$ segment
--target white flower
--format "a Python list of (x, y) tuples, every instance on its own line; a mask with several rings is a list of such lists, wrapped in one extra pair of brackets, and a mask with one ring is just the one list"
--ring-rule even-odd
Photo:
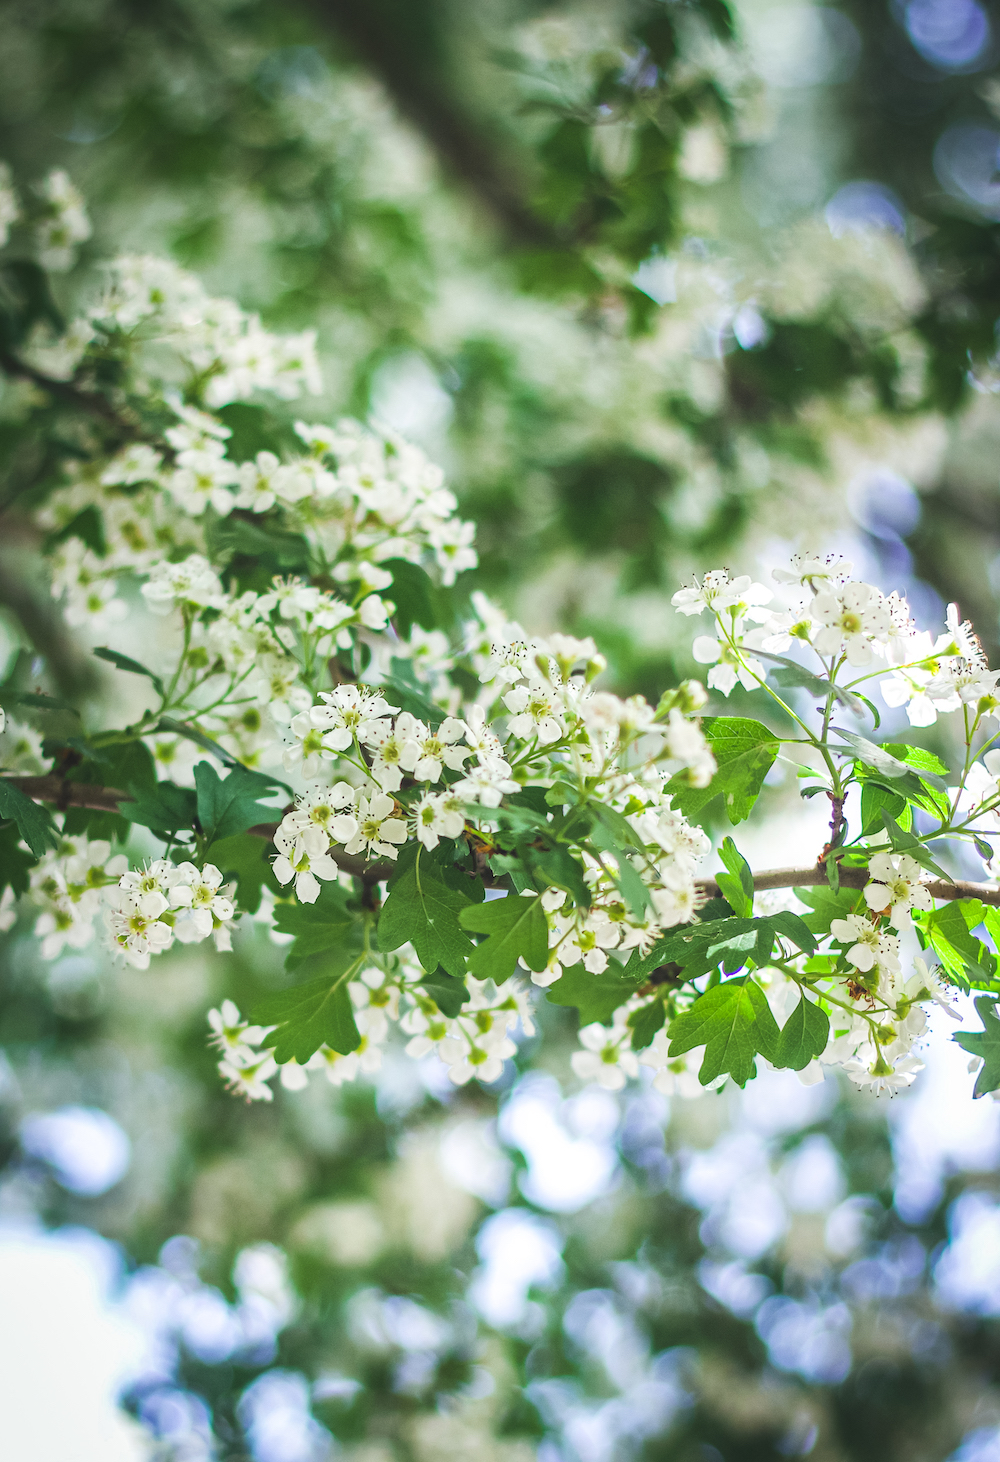
[(406, 821), (393, 815), (396, 805), (393, 798), (381, 792), (375, 792), (368, 796), (359, 797), (357, 812), (358, 830), (346, 846), (346, 852), (353, 855), (363, 852), (369, 857), (376, 855), (395, 860), (398, 855), (397, 848), (391, 845), (405, 843), (407, 835)]
[(464, 816), (461, 797), (452, 790), (442, 793), (426, 792), (412, 809), (416, 836), (427, 849), (436, 848), (441, 837), (458, 838), (464, 829)]
[(298, 683), (299, 663), (290, 657), (277, 654), (264, 654), (260, 659), (257, 673), (247, 683), (259, 706), (266, 706), (273, 719), (280, 724), (289, 724), (296, 712), (308, 713), (310, 698), (309, 690)]
[(769, 603), (773, 596), (767, 588), (753, 581), (746, 574), (731, 580), (727, 570), (715, 570), (706, 574), (701, 582), (696, 577), (692, 586), (678, 591), (672, 596), (671, 604), (683, 615), (701, 614), (706, 608), (717, 614), (733, 613), (754, 618), (764, 618), (761, 607)]
[(594, 908), (580, 920), (576, 927), (559, 948), (559, 958), (566, 967), (582, 962), (588, 972), (596, 974), (601, 973), (607, 968), (608, 958), (607, 951), (617, 947), (621, 938), (621, 928), (619, 924), (611, 921), (605, 911), (599, 908)]
[(432, 730), (406, 712), (397, 721), (397, 732), (405, 738), (402, 765), (418, 781), (438, 782), (444, 766), (456, 771), (462, 770), (464, 762), (470, 753), (467, 749), (454, 745), (463, 737), (466, 728), (463, 722), (453, 717), (446, 717), (438, 728)]
[(199, 871), (192, 863), (186, 862), (178, 865), (176, 881), (171, 889), (173, 905), (181, 910), (175, 920), (174, 929), (175, 937), (182, 943), (195, 943), (207, 938), (222, 925), (232, 920), (235, 910), (232, 902), (221, 889), (223, 875), (217, 867), (208, 863)]
[(155, 565), (148, 580), (141, 589), (150, 609), (159, 614), (166, 614), (176, 605), (203, 608), (223, 598), (222, 585), (208, 561), (202, 555), (192, 554), (179, 563), (161, 561)]
[(853, 567), (851, 562), (834, 553), (824, 557), (795, 554), (791, 560), (791, 570), (773, 569), (772, 576), (776, 582), (807, 586), (814, 594), (845, 582)]
[(109, 912), (109, 922), (113, 939), (125, 956), (127, 962), (140, 969), (148, 968), (151, 956), (169, 948), (173, 938), (173, 930), (168, 924), (143, 913), (136, 903), (123, 896), (117, 907)]
[(251, 1025), (242, 1017), (238, 1008), (232, 1000), (222, 1001), (221, 1008), (209, 1010), (207, 1018), (212, 1031), (209, 1042), (225, 1055), (232, 1053), (246, 1053), (249, 1057), (255, 1054), (251, 1049), (259, 1044), (265, 1033), (265, 1028)]
[(76, 245), (85, 241), (91, 236), (92, 229), (82, 196), (63, 170), (53, 170), (35, 190), (47, 206), (46, 216), (40, 220), (35, 229), (39, 258), (42, 267), (54, 272), (61, 272), (71, 268), (75, 259)]
[(210, 505), (219, 516), (228, 516), (237, 502), (230, 489), (240, 482), (239, 468), (213, 450), (201, 449), (190, 449), (179, 453), (177, 467), (166, 480), (166, 487), (179, 506), (193, 516), (200, 516)]
[(285, 815), (275, 834), (274, 843), (279, 855), (272, 864), (276, 879), (283, 885), (295, 880), (296, 897), (303, 903), (314, 903), (320, 895), (320, 881), (332, 881), (338, 877), (339, 869), (333, 858), (329, 856), (329, 841), (324, 829), (314, 824), (304, 827), (296, 813)]
[(892, 708), (905, 706), (907, 717), (911, 725), (921, 727), (935, 724), (939, 710), (958, 709), (961, 703), (957, 694), (952, 694), (944, 701), (940, 697), (935, 701), (927, 694), (927, 688), (934, 677), (930, 671), (914, 666), (905, 670), (896, 668), (890, 677), (879, 682), (879, 688), (886, 705)]
[(669, 1051), (670, 1042), (666, 1029), (659, 1029), (650, 1046), (638, 1054), (638, 1062), (654, 1070), (653, 1088), (665, 1095), (693, 1099), (699, 1098), (723, 1085), (727, 1079), (724, 1073), (706, 1086), (702, 1086), (698, 1074), (703, 1057), (702, 1049), (696, 1048), (679, 1057), (670, 1058)]
[(511, 769), (508, 763), (499, 758), (494, 761), (485, 761), (478, 766), (466, 769), (462, 779), (454, 783), (451, 790), (456, 795), (478, 803), (487, 808), (499, 808), (504, 794), (512, 794), (521, 790), (520, 784), (510, 776)]
[(371, 777), (384, 792), (397, 792), (401, 786), (404, 769), (412, 769), (419, 757), (420, 746), (411, 736), (410, 725), (421, 725), (412, 718), (402, 715), (394, 724), (387, 721), (376, 722), (366, 733), (365, 740), (367, 745), (376, 749), (371, 768)]
[(428, 527), (428, 540), (434, 551), (441, 572), (442, 582), (445, 586), (453, 585), (458, 574), (478, 566), (478, 556), (473, 546), (477, 526), (471, 522), (451, 519), (440, 523), (431, 523)]
[(890, 1095), (911, 1085), (918, 1073), (924, 1069), (924, 1063), (915, 1057), (905, 1056), (898, 1058), (890, 1068), (881, 1053), (871, 1065), (866, 1065), (858, 1061), (846, 1063), (844, 1069), (851, 1080), (861, 1087), (870, 1087), (876, 1096), (886, 1092)]
[(162, 462), (162, 454), (150, 445), (143, 443), (131, 443), (119, 451), (108, 463), (101, 474), (100, 481), (103, 486), (130, 485), (145, 482), (156, 482)]
[(306, 829), (313, 827), (323, 830), (332, 841), (339, 844), (347, 843), (357, 831), (357, 820), (354, 815), (355, 789), (346, 781), (339, 781), (328, 789), (320, 789), (304, 794), (297, 799), (295, 810), (282, 820), (289, 829)]
[(899, 939), (880, 930), (868, 920), (852, 913), (844, 919), (834, 919), (831, 923), (831, 932), (838, 941), (852, 945), (846, 955), (847, 960), (862, 972), (870, 971), (876, 962), (891, 971), (899, 971)]
[(564, 733), (556, 694), (551, 688), (533, 680), (529, 685), (518, 685), (503, 697), (503, 703), (510, 712), (509, 729), (512, 735), (524, 740), (534, 737), (540, 746), (550, 745), (558, 741)]
[(750, 655), (739, 653), (728, 645), (711, 636), (699, 636), (693, 641), (692, 652), (697, 663), (714, 665), (707, 678), (708, 686), (728, 696), (738, 682), (747, 690), (754, 690), (766, 679), (766, 672), (758, 660)]
[(872, 640), (887, 642), (892, 622), (890, 613), (880, 592), (871, 586), (860, 582), (850, 582), (836, 593), (821, 593), (811, 603), (811, 614), (823, 626), (814, 634), (813, 645), (820, 655), (837, 655), (843, 652), (852, 666), (863, 667), (872, 661)]
[(897, 913), (906, 913), (912, 908), (926, 911), (932, 908), (931, 895), (921, 883), (923, 872), (916, 860), (907, 855), (878, 854), (871, 858), (868, 871), (871, 881), (865, 886), (864, 895), (867, 903), (875, 912), (888, 914), (894, 923)]
[(276, 1062), (270, 1053), (258, 1054), (255, 1059), (245, 1064), (239, 1064), (231, 1059), (222, 1060), (219, 1064), (219, 1070), (230, 1090), (235, 1094), (245, 1097), (247, 1101), (260, 1100), (273, 1101), (273, 1092), (266, 1082), (274, 1076), (278, 1069)]
[(362, 741), (381, 736), (387, 727), (378, 725), (385, 717), (398, 714), (399, 708), (390, 706), (381, 695), (359, 686), (341, 685), (331, 692), (322, 692), (319, 699), (325, 704), (313, 706), (309, 714), (313, 726), (322, 731), (324, 745), (336, 751), (347, 751), (353, 744), (355, 736)]
[(256, 513), (265, 512), (276, 503), (275, 476), (281, 466), (279, 458), (272, 452), (260, 451), (254, 460), (243, 463), (238, 469), (236, 480), (240, 490), (235, 500), (235, 507), (249, 509)]
[(608, 1028), (595, 1022), (579, 1031), (579, 1041), (585, 1049), (574, 1053), (571, 1058), (571, 1065), (575, 1074), (583, 1081), (595, 1081), (607, 1090), (619, 1090), (624, 1087), (627, 1078), (638, 1076), (638, 1059), (629, 1047), (631, 1032), (625, 1027)]

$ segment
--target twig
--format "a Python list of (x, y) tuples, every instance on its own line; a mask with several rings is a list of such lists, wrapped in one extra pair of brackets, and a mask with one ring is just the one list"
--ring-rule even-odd
[(124, 435), (135, 436), (143, 435), (137, 423), (126, 418), (104, 396), (83, 390), (70, 382), (53, 379), (7, 351), (0, 350), (0, 368), (9, 375), (28, 380), (58, 399), (101, 419)]
[[(75, 806), (110, 812), (119, 812), (119, 803), (135, 800), (127, 793), (116, 789), (66, 779), (50, 773), (45, 776), (10, 776), (9, 780), (32, 799), (62, 807)], [(827, 884), (827, 870), (822, 864), (806, 868), (783, 868), (753, 873), (754, 891), (800, 886), (807, 887)], [(935, 899), (979, 898), (984, 904), (1000, 907), (1000, 886), (961, 881), (931, 880), (922, 885)], [(329, 854), (343, 870), (371, 884), (390, 877), (395, 865), (389, 861), (371, 862), (332, 847)], [(840, 866), (839, 881), (841, 886), (861, 890), (871, 880), (867, 869)], [(696, 879), (696, 886), (709, 897), (722, 897), (722, 891), (714, 878)], [(271, 840), (278, 827), (277, 822), (252, 826), (247, 831), (252, 835)]]

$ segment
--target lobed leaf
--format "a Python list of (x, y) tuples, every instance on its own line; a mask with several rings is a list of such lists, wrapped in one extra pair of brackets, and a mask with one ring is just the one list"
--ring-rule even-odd
[(779, 739), (765, 726), (750, 718), (720, 717), (703, 719), (702, 727), (719, 768), (706, 788), (692, 788), (687, 784), (684, 773), (677, 773), (667, 784), (667, 790), (672, 794), (675, 806), (687, 816), (693, 816), (721, 794), (724, 799), (727, 815), (734, 825), (746, 819), (760, 794), (764, 779), (774, 762), (780, 746)]
[(707, 1085), (723, 1074), (729, 1075), (741, 1087), (756, 1074), (755, 1058), (758, 1053), (770, 1060), (777, 1050), (779, 1031), (763, 991), (747, 976), (715, 985), (698, 998), (690, 1009), (675, 1018), (668, 1029), (670, 1057), (677, 1057), (704, 1044), (705, 1052), (699, 1074), (702, 1085)]
[(486, 935), (485, 941), (477, 945), (468, 962), (469, 971), (479, 979), (491, 978), (499, 985), (513, 974), (519, 958), (531, 969), (537, 972), (545, 971), (548, 961), (548, 926), (540, 896), (509, 895), (503, 899), (497, 899), (464, 908), (459, 916), (461, 928)]
[(564, 970), (562, 976), (547, 989), (548, 1000), (556, 1005), (576, 1007), (579, 1012), (581, 1027), (596, 1022), (607, 1024), (612, 1019), (614, 1012), (628, 1000), (644, 982), (644, 977), (636, 977), (621, 966), (617, 960), (610, 958), (605, 971), (595, 974), (587, 971), (581, 963)]
[(59, 835), (51, 815), (45, 807), (33, 801), (8, 778), (0, 777), (0, 822), (12, 821), (16, 826), (19, 835), (28, 845), (35, 858), (40, 858), (47, 850), (58, 847)]
[(357, 959), (346, 953), (340, 956), (329, 956), (328, 972), (313, 980), (266, 997), (257, 1003), (249, 1017), (254, 1023), (275, 1028), (264, 1038), (262, 1044), (273, 1049), (275, 1060), (281, 1065), (292, 1059), (304, 1065), (323, 1044), (342, 1055), (357, 1049), (361, 1042), (348, 989), (348, 978), (357, 965)]
[(422, 860), (419, 850), (415, 862), (390, 884), (390, 891), (379, 917), (378, 930), (379, 947), (389, 952), (408, 942), (412, 943), (425, 970), (434, 971), (440, 964), (457, 979), (463, 976), (474, 946), (459, 924), (459, 914), (472, 907), (470, 899), (462, 892), (447, 885), (432, 862)]

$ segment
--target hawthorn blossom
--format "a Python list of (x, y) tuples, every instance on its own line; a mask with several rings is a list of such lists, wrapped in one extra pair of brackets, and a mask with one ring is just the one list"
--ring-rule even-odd
[(397, 722), (397, 731), (405, 737), (403, 765), (417, 781), (438, 782), (445, 766), (454, 771), (461, 771), (465, 760), (470, 754), (469, 750), (455, 744), (461, 740), (465, 732), (465, 723), (453, 717), (446, 717), (437, 728), (431, 729), (405, 712)]
[(414, 806), (412, 812), (415, 833), (420, 842), (429, 850), (436, 847), (441, 837), (454, 838), (461, 836), (465, 823), (461, 796), (454, 790), (443, 793), (426, 792)]
[(142, 588), (142, 593), (150, 609), (156, 614), (168, 614), (176, 604), (201, 609), (222, 599), (222, 585), (215, 571), (202, 555), (192, 554), (177, 564), (163, 561), (156, 564)]
[(378, 856), (395, 860), (398, 856), (398, 846), (407, 840), (407, 825), (405, 820), (395, 815), (396, 804), (393, 798), (381, 792), (374, 791), (369, 795), (359, 796), (356, 816), (358, 829), (346, 845), (346, 852), (353, 855), (363, 852), (369, 857)]
[(309, 713), (312, 725), (323, 732), (323, 745), (335, 751), (347, 751), (353, 744), (355, 736), (362, 741), (381, 736), (388, 728), (383, 724), (385, 718), (399, 713), (399, 708), (390, 706), (380, 694), (355, 685), (340, 685), (330, 692), (320, 692), (321, 705), (314, 705)]
[(550, 745), (563, 737), (564, 729), (559, 715), (557, 698), (551, 690), (536, 681), (526, 685), (519, 685), (503, 696), (503, 704), (512, 713), (508, 724), (511, 734), (523, 740), (528, 740), (534, 737), (541, 746)]
[(615, 1091), (624, 1088), (627, 1079), (638, 1077), (638, 1059), (630, 1048), (631, 1031), (623, 1025), (610, 1028), (594, 1022), (580, 1030), (578, 1038), (584, 1049), (571, 1055), (571, 1065), (575, 1074), (583, 1081), (594, 1081), (607, 1090)]
[(706, 574), (700, 583), (696, 577), (691, 586), (677, 591), (670, 602), (677, 611), (687, 616), (702, 613), (706, 608), (716, 614), (731, 613), (756, 618), (760, 616), (763, 606), (769, 603), (774, 596), (765, 586), (753, 582), (747, 574), (730, 580), (728, 570), (714, 570)]
[(766, 671), (757, 659), (712, 636), (699, 636), (693, 641), (692, 652), (697, 663), (713, 665), (707, 677), (708, 686), (728, 696), (738, 683), (746, 690), (756, 689), (766, 679)]
[(320, 895), (320, 881), (333, 881), (338, 877), (339, 869), (333, 858), (329, 856), (329, 840), (323, 828), (313, 825), (305, 827), (290, 814), (283, 818), (274, 836), (274, 844), (279, 852), (272, 865), (277, 881), (284, 885), (294, 880), (296, 897), (303, 903), (314, 903)]
[(833, 937), (842, 943), (851, 945), (846, 954), (847, 960), (862, 972), (869, 972), (876, 963), (892, 971), (899, 971), (899, 942), (897, 938), (881, 930), (867, 919), (850, 913), (845, 919), (833, 919), (830, 926)]
[(924, 911), (932, 909), (931, 895), (922, 883), (923, 871), (915, 859), (908, 855), (877, 854), (870, 860), (868, 872), (871, 880), (865, 887), (864, 894), (867, 905), (877, 913), (887, 914), (893, 923), (898, 914), (906, 914), (913, 908)]
[(859, 668), (872, 663), (872, 640), (887, 642), (891, 625), (891, 615), (880, 592), (871, 586), (860, 582), (849, 582), (835, 593), (827, 592), (816, 595), (809, 610), (822, 627), (814, 634), (813, 645), (820, 655), (845, 654), (850, 664)]

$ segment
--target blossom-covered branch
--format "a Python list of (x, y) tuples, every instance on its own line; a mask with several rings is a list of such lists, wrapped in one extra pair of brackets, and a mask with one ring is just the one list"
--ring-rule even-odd
[[(106, 399), (116, 422), (137, 423), (129, 438), (66, 451), (60, 476), (33, 514), (62, 614), (133, 687), (127, 726), (96, 726), (18, 669), (0, 693), (12, 716), (0, 738), (0, 925), (31, 917), (45, 959), (102, 940), (114, 956), (148, 972), (173, 945), (212, 941), (221, 958), (252, 919), (283, 943), (293, 983), (242, 1013), (231, 1001), (209, 1017), (224, 1079), (244, 1097), (271, 1099), (274, 1077), (293, 1090), (321, 1070), (335, 1084), (376, 1069), (385, 1042), (401, 1038), (414, 1058), (437, 1053), (456, 1082), (496, 1079), (532, 1025), (538, 998), (579, 1012), (578, 1076), (613, 1088), (647, 1073), (659, 1090), (687, 1093), (752, 1078), (761, 1060), (817, 1081), (830, 1066), (862, 1085), (889, 1092), (914, 1080), (932, 1002), (954, 1015), (958, 993), (977, 992), (979, 1010), (999, 998), (1000, 888), (990, 840), (1000, 833), (997, 676), (954, 606), (939, 636), (916, 630), (904, 599), (854, 579), (842, 559), (806, 556), (775, 572), (777, 591), (720, 569), (676, 593), (676, 609), (712, 620), (692, 648), (717, 696), (754, 689), (773, 707), (772, 723), (719, 712), (694, 680), (666, 690), (656, 704), (604, 689), (605, 661), (593, 639), (531, 634), (459, 578), (477, 568), (475, 536), (438, 468), (413, 446), (378, 424), (312, 422), (289, 406), (319, 386), (312, 334), (280, 337), (167, 260), (127, 257), (109, 266), (106, 287), (59, 339), (19, 349), (33, 371)], [(753, 873), (732, 836), (709, 837), (721, 818), (737, 828), (751, 813), (778, 758), (834, 815), (818, 822), (815, 866)], [(869, 691), (922, 727), (946, 713), (960, 717), (963, 752), (953, 766), (907, 741), (875, 742), (879, 716)], [(1000, 1085), (992, 1024), (960, 1040), (983, 1062), (975, 1093)], [(968, 855), (981, 857), (992, 882), (950, 881)], [(912, 927), (926, 955), (904, 971), (903, 932)], [(705, 870), (714, 846), (723, 867)]]

